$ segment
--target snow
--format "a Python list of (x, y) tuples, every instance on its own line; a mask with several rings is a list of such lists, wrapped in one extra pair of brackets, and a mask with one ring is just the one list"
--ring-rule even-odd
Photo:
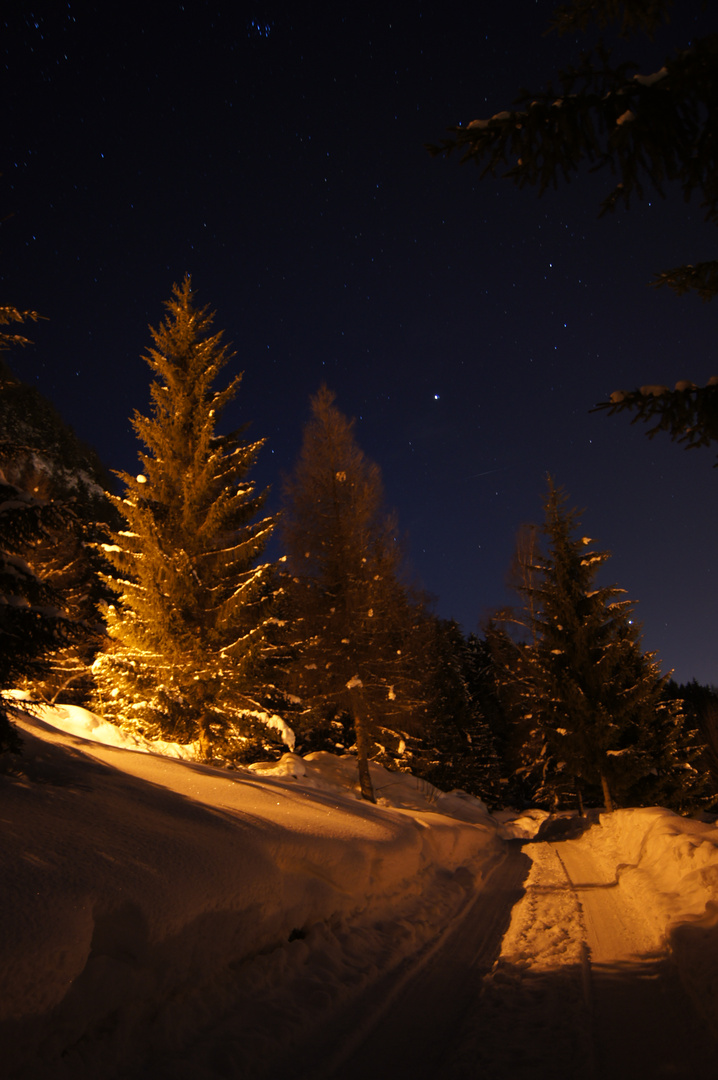
[(583, 832), (580, 818), (546, 816), (535, 841), (522, 848), (531, 861), (523, 896), (513, 907), (497, 960), (483, 981), (480, 1010), (463, 1036), (450, 1074), (461, 1079), (486, 1075), (495, 1080), (533, 1080), (558, 1077), (599, 1076), (619, 1080), (668, 1075), (690, 1079), (715, 1077), (718, 1000), (716, 990), (718, 837), (714, 826), (680, 818), (665, 810), (653, 808), (592, 815), (593, 824)]
[(667, 386), (660, 384), (662, 385), (645, 385), (640, 387), (640, 393), (645, 397), (652, 396), (659, 397), (670, 392)]
[[(450, 917), (467, 894), (453, 880), (460, 867), (476, 881), (499, 856), (502, 843), (484, 805), (462, 794), (445, 795), (412, 777), (372, 768), (380, 806), (359, 799), (355, 760), (317, 754), (303, 760), (291, 754), (269, 767), (232, 772), (149, 753), (82, 709), (45, 706), (17, 721), (25, 744), (18, 775), (0, 775), (3, 834), (1, 889), (4, 932), (0, 941), (0, 1054), (11, 1075), (61, 1077), (111, 1075), (140, 1058), (173, 1053), (247, 988), (242, 981), (251, 965), (254, 979), (290, 982), (296, 967), (311, 990), (336, 1003), (355, 985), (365, 957), (349, 962), (344, 955), (348, 927), (368, 954), (391, 948), (395, 963)], [(317, 944), (311, 963), (305, 938)], [(414, 913), (411, 928), (396, 926)]]
[[(53, 706), (42, 703), (33, 703), (31, 707), (33, 717), (43, 720), (58, 729), (73, 735), (109, 746), (113, 746), (146, 753), (152, 753), (195, 761), (199, 748), (197, 743), (182, 744), (157, 740), (151, 741), (121, 730), (115, 725), (80, 707), (71, 705), (59, 705)], [(11, 692), (8, 696), (20, 702), (32, 700), (23, 692)]]
[(295, 733), (291, 728), (282, 718), (275, 714), (268, 716), (262, 713), (262, 718), (267, 726), (278, 731), (283, 742), (288, 747), (290, 751), (294, 750), (296, 739)]
[(637, 74), (633, 76), (634, 81), (646, 87), (650, 87), (667, 76), (668, 72), (665, 66), (657, 71), (647, 76)]
[[(665, 938), (672, 940), (675, 934), (701, 944), (691, 961), (698, 961), (711, 936), (702, 931), (718, 929), (718, 829), (715, 825), (682, 818), (658, 808), (641, 808), (602, 817), (604, 859), (617, 865), (620, 888), (639, 906), (645, 910), (657, 943)], [(709, 952), (714, 971), (718, 971), (718, 934)]]
[(548, 811), (539, 809), (530, 809), (518, 815), (513, 810), (499, 811), (493, 816), (499, 825), (500, 835), (507, 839), (533, 839), (543, 824), (549, 817)]
[[(1, 759), (0, 800), (3, 834), (0, 879), (0, 1057), (8, 1078), (60, 1080), (121, 1076), (171, 1078), (319, 1076), (323, 1033), (397, 972), (397, 986), (406, 984), (414, 958), (440, 955), (448, 927), (459, 927), (455, 949), (461, 951), (463, 919), (475, 925), (484, 907), (495, 914), (504, 868), (524, 866), (524, 895), (513, 904), (500, 948), (492, 954), (469, 1026), (455, 1025), (454, 1063), (445, 1076), (543, 1077), (532, 1065), (539, 1047), (553, 1045), (568, 1077), (595, 1043), (598, 1011), (586, 1020), (587, 1003), (599, 1010), (606, 963), (647, 965), (669, 956), (707, 1031), (718, 1031), (718, 828), (656, 808), (591, 813), (589, 820), (537, 810), (489, 812), (483, 803), (460, 791), (444, 793), (416, 777), (371, 765), (378, 805), (361, 800), (355, 758), (319, 753), (228, 771), (180, 758), (179, 747), (143, 744), (76, 706), (33, 706), (18, 699), (17, 721), (24, 743), (22, 757)], [(294, 1055), (297, 1068), (273, 1072), (274, 1058)], [(366, 1036), (376, 1075), (383, 1075), (381, 1054)], [(586, 990), (591, 956), (600, 966), (592, 993)], [(533, 1044), (523, 1072), (514, 1056)]]
[(505, 110), (491, 116), (490, 120), (482, 119), (476, 119), (467, 124), (467, 129), (484, 129), (489, 127), (491, 121), (498, 121), (502, 122), (511, 118), (514, 114)]

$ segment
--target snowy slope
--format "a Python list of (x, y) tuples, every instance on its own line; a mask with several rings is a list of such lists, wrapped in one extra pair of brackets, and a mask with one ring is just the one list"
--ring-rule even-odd
[[(0, 1060), (19, 1076), (114, 1075), (113, 1070), (179, 1047), (242, 991), (234, 975), (255, 956), (272, 957), (284, 972), (299, 962), (311, 990), (335, 1000), (368, 976), (382, 952), (390, 965), (417, 946), (466, 902), (468, 884), (500, 857), (502, 844), (483, 806), (476, 800), (443, 797), (428, 785), (377, 770), (375, 777), (383, 805), (373, 807), (356, 797), (353, 762), (318, 754), (313, 766), (290, 755), (273, 770), (234, 773), (91, 741), (26, 715), (18, 722), (25, 743), (18, 776), (1, 776), (3, 833), (1, 899), (4, 932), (0, 944)], [(348, 926), (362, 943), (358, 956), (346, 962), (339, 944)], [(44, 715), (77, 731), (84, 712), (67, 708)], [(306, 941), (313, 929), (318, 951), (308, 964)], [(445, 816), (436, 802), (446, 804), (472, 823)], [(85, 713), (85, 734), (98, 734), (98, 723)], [(331, 980), (321, 969), (335, 965)]]

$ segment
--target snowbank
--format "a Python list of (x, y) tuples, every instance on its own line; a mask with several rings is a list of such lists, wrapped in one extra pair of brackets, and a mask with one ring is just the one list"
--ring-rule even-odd
[(601, 815), (601, 844), (597, 849), (606, 861), (615, 865), (619, 886), (643, 912), (647, 922), (651, 924), (657, 946), (668, 946), (677, 964), (682, 981), (699, 1011), (718, 1038), (718, 829), (715, 825), (684, 818), (659, 808), (644, 808)]
[(0, 775), (3, 833), (0, 882), (3, 934), (0, 940), (0, 1057), (8, 1076), (29, 1077), (115, 1076), (149, 1058), (180, 1054), (183, 1046), (241, 999), (252, 1022), (232, 1067), (250, 1069), (277, 1030), (260, 1035), (261, 1017), (252, 1013), (253, 998), (263, 984), (273, 996), (297, 993), (297, 978), (315, 1006), (329, 1007), (370, 977), (380, 956), (389, 967), (428, 939), (464, 905), (475, 880), (501, 857), (502, 844), (484, 806), (464, 795), (447, 796), (409, 776), (373, 769), (381, 805), (373, 806), (357, 798), (353, 760), (315, 754), (305, 761), (290, 753), (272, 766), (233, 773), (107, 743), (101, 721), (80, 709), (44, 707), (41, 716), (22, 715), (18, 721), (25, 747), (16, 774)]
[[(443, 792), (424, 780), (409, 773), (390, 771), (380, 764), (370, 763), (370, 770), (378, 806), (431, 811), (469, 823), (496, 826), (496, 820), (482, 801), (460, 790)], [(360, 795), (356, 758), (347, 754), (339, 756), (322, 751), (307, 754), (304, 758), (288, 752), (277, 762), (256, 763), (248, 767), (249, 771), (265, 777), (281, 777), (285, 779), (301, 779), (303, 783), (315, 788), (337, 788)]]
[(535, 807), (518, 813), (513, 810), (498, 811), (493, 815), (500, 827), (500, 835), (506, 839), (516, 839), (527, 840), (535, 838), (541, 827), (550, 816), (547, 811)]
[(651, 918), (657, 941), (670, 937), (674, 924), (703, 918), (718, 901), (718, 829), (715, 825), (681, 817), (667, 810), (654, 807), (618, 811), (601, 815), (600, 843), (595, 847), (606, 863), (615, 866), (619, 885)]
[(53, 727), (91, 741), (146, 753), (152, 753), (191, 761), (196, 759), (199, 749), (199, 743), (182, 744), (160, 740), (151, 741), (125, 731), (83, 708), (72, 705), (52, 705), (33, 701), (32, 696), (20, 690), (5, 695), (25, 704), (31, 711), (33, 717), (43, 720)]

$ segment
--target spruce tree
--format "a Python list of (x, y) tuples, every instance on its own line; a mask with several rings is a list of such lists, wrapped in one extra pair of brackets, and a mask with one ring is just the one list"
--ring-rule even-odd
[(515, 640), (516, 620), (512, 610), (503, 609), (485, 623), (483, 641), (479, 644), (482, 663), (478, 693), (483, 709), (490, 718), (499, 757), (504, 804), (522, 808), (536, 803), (538, 793), (544, 790), (546, 748), (541, 732), (533, 721), (532, 691), (525, 678), (527, 642)]
[(686, 714), (688, 727), (693, 733), (696, 742), (705, 748), (701, 759), (702, 764), (710, 773), (709, 791), (718, 795), (718, 688), (712, 685), (701, 685), (694, 679), (686, 684), (677, 684), (671, 677), (665, 689), (665, 698), (669, 703), (678, 702)]
[(90, 666), (103, 638), (104, 627), (98, 606), (112, 595), (100, 579), (100, 570), (108, 568), (97, 548), (109, 523), (115, 519), (115, 511), (105, 493), (112, 481), (93, 449), (80, 440), (47, 399), (34, 388), (21, 382), (0, 358), (0, 465), (7, 481), (42, 503), (62, 504), (70, 513), (63, 514), (57, 527), (46, 526), (43, 536), (33, 538), (19, 553), (33, 566), (34, 572), (62, 598), (62, 607), (77, 625), (73, 640), (53, 650), (42, 672), (26, 680), (33, 691), (53, 700), (62, 692), (63, 699), (84, 705), (91, 686)]
[(240, 752), (259, 710), (252, 693), (254, 667), (261, 649), (265, 625), (268, 566), (257, 561), (273, 528), (272, 518), (257, 518), (266, 494), (257, 493), (247, 477), (264, 442), (246, 442), (239, 431), (217, 435), (220, 416), (239, 389), (241, 374), (220, 389), (214, 389), (215, 381), (232, 356), (220, 333), (212, 333), (213, 313), (197, 304), (187, 276), (165, 305), (168, 313), (158, 329), (151, 329), (153, 344), (145, 358), (153, 374), (151, 416), (134, 413), (133, 426), (146, 449), (139, 454), (140, 474), (119, 473), (126, 493), (114, 501), (127, 526), (114, 534), (106, 550), (115, 568), (112, 584), (117, 598), (108, 611), (109, 649), (94, 663), (99, 707), (113, 719), (136, 727), (149, 736), (184, 741), (198, 740), (204, 757)]
[(549, 481), (543, 530), (547, 547), (533, 564), (533, 583), (519, 587), (522, 595), (534, 605), (533, 626), (535, 641), (517, 647), (512, 664), (524, 721), (529, 721), (523, 768), (534, 783), (536, 800), (555, 805), (577, 789), (579, 798), (600, 788), (607, 810), (614, 809), (616, 799), (631, 793), (635, 801), (652, 801), (647, 792), (666, 796), (682, 787), (682, 806), (687, 804), (691, 790), (696, 797), (706, 777), (696, 767), (698, 749), (685, 729), (681, 710), (662, 699), (667, 677), (662, 677), (654, 654), (642, 652), (633, 606), (619, 587), (598, 585), (595, 576), (611, 555), (594, 549), (592, 539), (578, 535), (580, 512), (566, 509), (566, 496)]
[(5, 351), (14, 347), (23, 347), (31, 343), (30, 339), (14, 329), (15, 324), (22, 324), (28, 321), (36, 322), (43, 318), (37, 312), (29, 310), (20, 310), (11, 305), (1, 305), (0, 310), (0, 327), (13, 327), (13, 329), (0, 329), (0, 351)]
[(401, 580), (401, 553), (395, 521), (385, 510), (379, 468), (367, 459), (356, 443), (352, 423), (334, 406), (334, 395), (324, 386), (311, 401), (312, 417), (305, 429), (300, 457), (286, 484), (282, 528), (288, 554), (287, 610), (292, 652), (287, 684), (303, 705), (306, 723), (329, 719), (339, 724), (343, 715), (349, 715), (355, 732), (361, 792), (366, 799), (375, 800), (368, 765), (373, 736), (382, 728), (400, 734), (413, 724), (423, 707), (422, 691), (415, 655), (424, 639), (424, 617)]
[[(20, 740), (9, 719), (10, 701), (6, 693), (21, 679), (37, 675), (46, 669), (48, 656), (77, 638), (83, 632), (69, 617), (56, 590), (41, 575), (31, 561), (33, 552), (60, 530), (70, 527), (72, 516), (67, 508), (24, 491), (9, 480), (7, 475), (23, 454), (24, 448), (6, 432), (0, 442), (0, 611), (0, 751), (19, 751)], [(22, 312), (12, 307), (0, 307), (0, 327), (39, 318), (35, 312)], [(18, 333), (2, 330), (0, 334), (0, 351), (28, 343), (28, 339)], [(0, 374), (4, 378), (9, 374), (6, 365), (0, 360)]]
[(19, 749), (19, 740), (8, 718), (9, 700), (4, 692), (13, 688), (23, 679), (40, 677), (47, 671), (49, 659), (59, 649), (69, 646), (82, 635), (82, 628), (72, 621), (62, 605), (62, 599), (52, 585), (42, 579), (25, 556), (33, 546), (48, 541), (56, 530), (68, 527), (69, 515), (66, 508), (38, 500), (6, 481), (0, 469), (0, 751)]
[(711, 376), (704, 387), (698, 386), (689, 380), (679, 380), (672, 389), (664, 385), (646, 385), (633, 390), (617, 390), (612, 393), (609, 401), (598, 404), (593, 411), (607, 410), (608, 415), (626, 411), (634, 414), (630, 423), (642, 422), (650, 425), (646, 433), (650, 439), (660, 432), (665, 432), (671, 440), (688, 449), (710, 446), (718, 441), (718, 376)]
[[(687, 202), (697, 193), (707, 220), (718, 225), (718, 134), (716, 104), (718, 100), (718, 42), (709, 5), (694, 2), (692, 40), (676, 47), (672, 57), (656, 56), (654, 68), (638, 73), (634, 62), (616, 61), (605, 38), (593, 53), (584, 53), (576, 63), (555, 74), (544, 90), (522, 90), (511, 107), (451, 128), (451, 137), (428, 149), (436, 155), (460, 151), (463, 160), (476, 162), (482, 175), (503, 176), (520, 188), (535, 187), (539, 193), (575, 178), (581, 172), (608, 167), (613, 180), (600, 209), (605, 213), (654, 193), (681, 192)], [(605, 27), (618, 21), (621, 34), (641, 32), (650, 36), (665, 18), (667, 22), (672, 0), (574, 0), (557, 10), (553, 28), (572, 35), (593, 20)], [(657, 275), (656, 285), (672, 287), (679, 295), (692, 288), (706, 300), (718, 291), (718, 261), (712, 260), (668, 269)]]
[[(544, 90), (521, 90), (513, 104), (484, 119), (475, 119), (451, 128), (451, 136), (428, 150), (435, 155), (461, 152), (462, 161), (474, 161), (483, 176), (503, 176), (520, 188), (533, 187), (541, 192), (577, 178), (581, 172), (608, 168), (612, 179), (600, 209), (602, 214), (656, 194), (661, 196), (682, 194), (686, 204), (697, 194), (707, 222), (718, 225), (718, 42), (712, 5), (694, 2), (690, 42), (677, 43), (672, 56), (656, 56), (653, 67), (638, 73), (636, 63), (615, 60), (607, 38), (573, 65), (555, 74)], [(661, 430), (686, 447), (704, 446), (718, 439), (718, 376), (699, 387), (682, 375), (672, 388), (658, 384), (617, 390), (595, 410), (632, 413), (632, 422), (647, 422), (649, 438)], [(595, 23), (604, 30), (614, 26), (622, 38), (637, 33), (651, 37), (663, 22), (669, 21), (673, 0), (571, 0), (557, 8), (550, 29), (573, 35)], [(718, 258), (662, 269), (651, 284), (670, 288), (679, 296), (692, 290), (705, 301), (718, 296)]]
[(479, 657), (473, 643), (467, 642), (456, 621), (435, 619), (433, 623), (427, 684), (427, 711), (429, 723), (425, 737), (427, 747), (414, 771), (442, 790), (460, 788), (495, 806), (501, 798), (499, 762), (492, 732), (481, 707), (478, 691), (480, 676), (478, 669)]

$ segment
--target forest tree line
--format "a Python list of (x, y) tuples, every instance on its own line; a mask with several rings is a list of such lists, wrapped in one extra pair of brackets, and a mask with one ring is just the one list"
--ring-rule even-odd
[[(518, 603), (489, 620), (480, 635), (466, 636), (455, 622), (437, 619), (425, 597), (408, 583), (397, 522), (386, 507), (379, 468), (358, 447), (353, 426), (324, 386), (314, 395), (299, 457), (285, 484), (278, 518), (264, 512), (266, 494), (250, 478), (264, 440), (248, 440), (243, 430), (221, 433), (222, 412), (240, 390), (241, 376), (222, 377), (233, 355), (186, 277), (174, 291), (145, 356), (151, 373), (149, 414), (131, 418), (141, 445), (138, 474), (120, 473), (121, 494), (93, 451), (81, 444), (46, 400), (1, 365), (0, 392), (0, 749), (20, 750), (8, 692), (22, 687), (40, 699), (78, 703), (145, 739), (194, 743), (201, 759), (232, 767), (287, 752), (355, 753), (362, 796), (375, 799), (368, 761), (410, 771), (443, 789), (460, 788), (496, 807), (538, 805), (548, 808), (659, 804), (688, 812), (718, 799), (718, 693), (711, 687), (677, 687), (661, 674), (654, 655), (643, 653), (633, 606), (618, 587), (597, 585), (596, 575), (610, 556), (580, 532), (580, 515), (549, 478), (543, 524), (521, 529), (511, 570)], [(277, 529), (285, 554), (277, 562), (266, 559), (266, 543)], [(4, 308), (5, 327), (35, 315)], [(0, 345), (23, 345), (22, 335), (5, 330)]]

